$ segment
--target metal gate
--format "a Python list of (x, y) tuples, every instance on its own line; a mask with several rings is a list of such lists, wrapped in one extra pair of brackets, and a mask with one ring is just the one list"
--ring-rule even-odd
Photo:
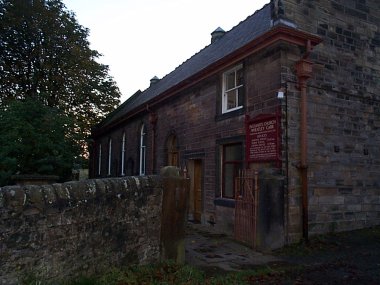
[(258, 203), (259, 199), (258, 174), (256, 170), (247, 169), (243, 170), (240, 170), (238, 175), (235, 179), (235, 224), (234, 233), (235, 239), (249, 245), (254, 249), (256, 248), (256, 235), (257, 213)]

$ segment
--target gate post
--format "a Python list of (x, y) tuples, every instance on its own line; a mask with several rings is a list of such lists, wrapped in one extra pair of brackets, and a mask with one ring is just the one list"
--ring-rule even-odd
[(257, 249), (263, 251), (270, 251), (284, 246), (285, 242), (284, 211), (284, 177), (279, 173), (277, 169), (262, 169), (259, 174), (260, 191), (258, 211), (257, 232)]
[(189, 179), (180, 176), (180, 170), (176, 167), (172, 166), (168, 166), (161, 169), (160, 174), (162, 178), (163, 186), (163, 194), (161, 224), (160, 254), (161, 260), (167, 260), (169, 259), (174, 260), (179, 264), (184, 264), (185, 260), (185, 235), (188, 205), (190, 183)]

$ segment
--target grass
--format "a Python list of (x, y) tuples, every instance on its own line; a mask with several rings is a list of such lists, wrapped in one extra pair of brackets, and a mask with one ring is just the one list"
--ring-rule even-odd
[(138, 266), (136, 265), (121, 269), (114, 268), (100, 276), (88, 277), (82, 277), (72, 280), (49, 282), (41, 279), (32, 275), (25, 277), (22, 283), (24, 285), (48, 285), (52, 284), (71, 285), (139, 285), (151, 284), (153, 285), (158, 284), (162, 285), (167, 284), (204, 284), (204, 275), (201, 271), (186, 265), (182, 266), (178, 265), (173, 262), (160, 263), (162, 264)]
[[(311, 269), (306, 265), (289, 263), (286, 261), (271, 263), (263, 266), (250, 268), (237, 272), (211, 272), (214, 274), (207, 274), (207, 271), (192, 267), (188, 265), (179, 265), (172, 262), (168, 262), (152, 265), (139, 266), (135, 265), (122, 269), (115, 269), (110, 270), (101, 276), (83, 277), (73, 280), (58, 282), (46, 282), (32, 275), (26, 277), (21, 284), (26, 285), (97, 285), (188, 285), (211, 285), (280, 284), (285, 280), (291, 280)], [(363, 240), (370, 240), (378, 242), (380, 239), (380, 227), (376, 227), (355, 231), (355, 234), (349, 233), (337, 233), (318, 236), (313, 236), (308, 244), (302, 243), (287, 246), (275, 252), (274, 255), (298, 258), (310, 256), (314, 258), (315, 254), (323, 254), (327, 253), (334, 257), (336, 252), (344, 246), (354, 246), (363, 244)], [(326, 270), (323, 266), (317, 269), (323, 275)], [(335, 265), (335, 259), (331, 265)], [(290, 281), (285, 284), (293, 284)]]
[(256, 270), (245, 270), (238, 272), (231, 272), (219, 276), (207, 277), (203, 271), (187, 265), (178, 265), (173, 262), (160, 263), (162, 264), (139, 266), (133, 266), (123, 269), (113, 269), (101, 276), (95, 277), (83, 277), (68, 281), (54, 282), (48, 282), (32, 276), (25, 278), (22, 283), (24, 285), (49, 285), (53, 284), (68, 285), (213, 285), (248, 284), (249, 279), (258, 276), (263, 276), (276, 273), (270, 267), (260, 268)]

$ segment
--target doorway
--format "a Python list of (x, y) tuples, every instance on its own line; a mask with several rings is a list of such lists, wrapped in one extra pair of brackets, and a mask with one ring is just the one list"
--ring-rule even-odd
[(189, 209), (189, 220), (200, 223), (202, 220), (203, 191), (202, 190), (202, 160), (198, 159), (188, 160), (188, 170), (190, 178), (190, 195), (189, 204), (190, 202)]

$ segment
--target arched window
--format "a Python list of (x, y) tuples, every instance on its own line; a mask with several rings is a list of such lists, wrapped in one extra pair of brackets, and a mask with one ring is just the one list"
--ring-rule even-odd
[(126, 135), (124, 131), (122, 138), (121, 153), (121, 175), (124, 176), (125, 174), (125, 159), (126, 143)]
[(110, 137), (108, 147), (108, 175), (111, 175), (112, 158), (112, 140)]
[(170, 166), (179, 166), (179, 158), (177, 146), (177, 139), (175, 134), (171, 134), (168, 139), (167, 142), (167, 146), (168, 164)]
[(145, 175), (146, 167), (146, 129), (144, 123), (141, 127), (140, 132), (140, 165), (139, 174), (141, 175)]
[(102, 155), (102, 146), (103, 145), (99, 144), (98, 153), (98, 174), (100, 177), (101, 173), (101, 169)]

